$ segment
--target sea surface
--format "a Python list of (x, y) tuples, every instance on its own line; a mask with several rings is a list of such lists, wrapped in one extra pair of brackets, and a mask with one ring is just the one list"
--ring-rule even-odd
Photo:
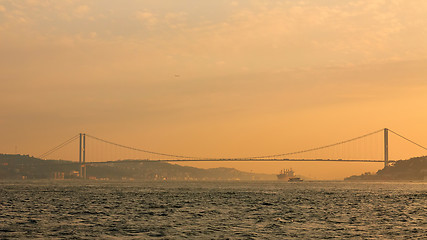
[(19, 182), (0, 182), (0, 239), (197, 239), (427, 239), (427, 183), (417, 182), (370, 183), (350, 182), (306, 182), (298, 183), (276, 182), (147, 182), (21, 181)]

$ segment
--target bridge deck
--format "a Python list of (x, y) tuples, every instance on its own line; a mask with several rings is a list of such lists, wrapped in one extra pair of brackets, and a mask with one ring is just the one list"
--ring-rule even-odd
[[(353, 159), (256, 159), (258, 158), (250, 159), (237, 159), (239, 158), (234, 159), (230, 158), (232, 159), (179, 159), (157, 160), (143, 160), (146, 161), (152, 161), (173, 162), (277, 162), (284, 161), (315, 162), (380, 162), (384, 163), (384, 160), (375, 160)], [(396, 162), (396, 160), (389, 160), (389, 162)]]

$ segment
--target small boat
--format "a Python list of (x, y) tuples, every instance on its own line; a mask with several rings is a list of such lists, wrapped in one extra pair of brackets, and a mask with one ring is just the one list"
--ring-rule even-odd
[(293, 178), (289, 178), (288, 182), (303, 182), (303, 179), (302, 179), (298, 177), (291, 177)]

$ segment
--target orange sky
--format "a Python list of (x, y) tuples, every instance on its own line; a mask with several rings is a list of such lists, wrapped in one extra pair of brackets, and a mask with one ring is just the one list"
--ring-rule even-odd
[[(0, 0), (0, 152), (38, 155), (79, 132), (84, 132), (123, 144), (155, 151), (194, 156), (231, 157), (284, 153), (328, 144), (354, 137), (386, 127), (394, 130), (423, 145), (427, 145), (427, 29), (427, 2), (422, 0), (284, 1), (104, 1), (100, 0), (88, 1), (18, 1)], [(334, 179), (379, 169), (383, 164), (303, 163), (284, 163), (210, 164), (192, 163), (202, 167), (228, 166), (254, 172), (277, 173), (282, 167), (293, 167), (298, 173), (320, 179)], [(398, 158), (426, 153), (418, 149), (396, 144), (392, 153)]]

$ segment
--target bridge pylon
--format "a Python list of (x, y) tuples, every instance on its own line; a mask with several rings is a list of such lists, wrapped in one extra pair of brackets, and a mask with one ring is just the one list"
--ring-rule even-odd
[(80, 169), (79, 174), (80, 178), (85, 179), (86, 179), (87, 175), (86, 174), (85, 153), (85, 144), (86, 134), (82, 133), (80, 133), (79, 136), (79, 163)]
[(388, 142), (388, 133), (389, 129), (388, 128), (384, 128), (384, 168), (388, 167), (389, 159), (389, 151), (388, 147), (389, 149)]

